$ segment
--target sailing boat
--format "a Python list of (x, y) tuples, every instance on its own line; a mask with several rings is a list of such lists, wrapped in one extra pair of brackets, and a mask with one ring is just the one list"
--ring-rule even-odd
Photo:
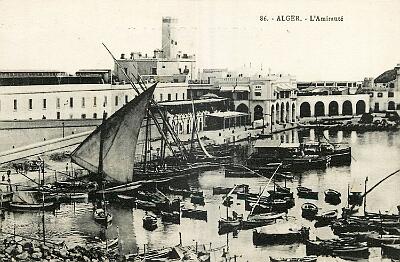
[(226, 207), (226, 218), (220, 218), (218, 222), (218, 229), (219, 229), (218, 233), (221, 234), (230, 233), (228, 232), (234, 231), (240, 227), (241, 223), (243, 217), (238, 215), (234, 210), (232, 213), (233, 217), (229, 217), (229, 205), (224, 203), (226, 203), (231, 198), (231, 194), (233, 193), (237, 186), (236, 184), (225, 197), (223, 200), (223, 203)]
[(156, 84), (154, 84), (125, 105), (108, 118), (85, 139), (71, 154), (71, 161), (93, 173), (98, 173), (98, 180), (106, 179), (108, 183), (125, 184), (134, 181), (134, 167), (136, 147), (140, 128), (146, 114), (150, 100), (154, 91)]

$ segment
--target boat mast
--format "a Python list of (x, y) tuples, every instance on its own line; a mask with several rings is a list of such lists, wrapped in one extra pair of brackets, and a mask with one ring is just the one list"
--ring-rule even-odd
[(366, 193), (367, 189), (367, 187), (368, 175), (365, 180), (364, 189), (364, 203), (363, 207), (364, 211), (364, 216), (366, 213), (366, 197), (367, 191)]
[(144, 164), (143, 171), (146, 172), (147, 166), (147, 161), (148, 145), (148, 136), (149, 130), (148, 132), (149, 120), (149, 116), (147, 112), (146, 119), (145, 136), (145, 149), (144, 160)]

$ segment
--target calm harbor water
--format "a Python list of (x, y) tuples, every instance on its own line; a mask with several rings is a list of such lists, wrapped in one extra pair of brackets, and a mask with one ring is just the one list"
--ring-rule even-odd
[[(305, 248), (303, 244), (255, 247), (252, 242), (252, 230), (241, 231), (236, 235), (218, 235), (218, 218), (226, 216), (226, 207), (221, 205), (222, 195), (212, 195), (212, 188), (216, 186), (231, 186), (242, 183), (249, 184), (251, 192), (257, 192), (269, 181), (264, 178), (225, 178), (223, 168), (201, 173), (188, 180), (189, 185), (204, 191), (206, 204), (203, 208), (208, 211), (208, 220), (204, 221), (181, 218), (181, 225), (163, 224), (159, 218), (157, 230), (151, 232), (145, 230), (142, 226), (142, 219), (145, 213), (143, 210), (129, 209), (111, 204), (110, 209), (114, 217), (112, 224), (105, 230), (92, 219), (92, 203), (62, 204), (60, 210), (45, 213), (45, 224), (46, 238), (51, 241), (65, 240), (68, 246), (93, 242), (98, 238), (104, 238), (105, 233), (109, 239), (119, 236), (121, 240), (120, 246), (123, 253), (135, 253), (138, 247), (142, 250), (144, 245), (150, 249), (179, 244), (179, 232), (182, 232), (182, 240), (184, 245), (191, 245), (196, 243), (210, 245), (214, 248), (223, 246), (228, 247), (231, 255), (238, 255), (237, 261), (268, 261), (269, 256), (305, 256)], [(334, 209), (340, 209), (347, 204), (347, 186), (354, 182), (364, 184), (364, 180), (368, 176), (368, 189), (384, 177), (400, 167), (400, 132), (369, 132), (361, 133), (340, 131), (333, 133), (325, 132), (324, 134), (331, 142), (349, 142), (352, 147), (352, 154), (354, 158), (350, 166), (338, 167), (330, 167), (325, 170), (316, 170), (295, 174), (293, 181), (287, 181), (287, 186), (296, 192), (295, 188), (299, 185), (313, 188), (319, 191), (319, 200), (311, 200), (299, 199), (295, 196), (296, 205), (288, 213), (288, 221), (281, 222), (307, 226), (311, 228), (310, 238), (320, 237), (329, 238), (333, 235), (328, 227), (314, 229), (314, 222), (301, 218), (301, 205), (306, 202), (313, 202), (323, 211)], [(2, 235), (13, 232), (27, 236), (41, 238), (43, 230), (42, 213), (16, 213), (8, 212), (4, 220), (0, 220), (0, 227)], [(400, 204), (400, 195), (397, 190), (400, 183), (400, 175), (396, 175), (386, 181), (380, 186), (369, 194), (367, 200), (367, 210), (375, 212), (388, 210), (392, 212), (397, 212), (396, 205)], [(291, 142), (300, 139), (315, 139), (315, 132), (301, 133), (293, 130), (283, 134), (276, 135), (273, 139), (281, 139)], [(336, 206), (331, 205), (324, 202), (323, 191), (329, 188), (342, 192), (342, 203)], [(244, 200), (236, 200), (229, 211), (234, 210), (241, 214), (248, 214), (244, 210)], [(381, 261), (380, 249), (371, 249), (370, 261)], [(320, 257), (318, 261), (337, 261), (338, 258)], [(184, 199), (183, 204), (187, 207), (193, 207), (189, 199)], [(222, 260), (219, 253), (212, 257), (217, 261)], [(279, 182), (280, 186), (285, 183)]]

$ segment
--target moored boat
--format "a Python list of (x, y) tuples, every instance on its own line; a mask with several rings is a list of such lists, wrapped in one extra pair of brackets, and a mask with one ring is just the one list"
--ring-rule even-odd
[(400, 244), (382, 244), (381, 246), (383, 255), (388, 257), (396, 259), (400, 259)]
[(189, 218), (194, 219), (203, 220), (207, 221), (207, 210), (193, 209), (187, 208), (183, 208), (182, 206), (181, 211), (181, 213), (183, 218)]
[(271, 256), (269, 257), (271, 262), (316, 262), (317, 260), (317, 256), (313, 256), (295, 257), (285, 257), (287, 258), (279, 257), (271, 257)]
[(158, 226), (157, 225), (157, 217), (150, 215), (146, 214), (146, 216), (142, 219), (143, 223), (143, 227), (147, 230), (151, 231), (155, 230)]
[(318, 199), (318, 192), (306, 187), (300, 186), (298, 186), (297, 189), (297, 194), (299, 198), (314, 199)]
[(287, 213), (266, 213), (264, 214), (252, 214), (247, 217), (247, 219), (242, 221), (241, 229), (250, 229), (267, 225), (274, 223), (277, 219), (283, 218), (286, 214)]
[(318, 208), (315, 204), (311, 203), (305, 203), (301, 206), (302, 212), (302, 216), (303, 218), (312, 219), (316, 216), (318, 212)]
[(329, 224), (334, 220), (337, 219), (338, 213), (338, 211), (336, 210), (332, 210), (321, 213), (320, 215), (316, 215), (315, 218), (317, 221), (315, 225), (317, 227), (325, 226)]
[(53, 210), (59, 207), (59, 205), (58, 204), (54, 202), (36, 203), (26, 203), (12, 202), (9, 204), (9, 208), (12, 210), (17, 211), (29, 211), (48, 210)]
[(286, 224), (281, 224), (279, 225), (275, 224), (273, 225), (269, 225), (253, 231), (253, 245), (263, 245), (286, 244), (290, 244), (298, 242), (303, 242), (309, 238), (309, 228)]
[(332, 248), (332, 255), (341, 257), (350, 258), (368, 258), (369, 256), (369, 251), (368, 246), (364, 243), (360, 243), (353, 245), (349, 246), (343, 245), (344, 246), (339, 246)]
[(98, 208), (94, 210), (93, 216), (95, 221), (101, 224), (107, 224), (112, 222), (113, 217), (111, 213), (107, 212), (102, 208)]
[(230, 232), (231, 232), (240, 228), (242, 221), (242, 219), (238, 217), (234, 218), (230, 217), (226, 218), (220, 218), (218, 222), (218, 233), (220, 234), (224, 234)]
[(327, 189), (324, 193), (325, 195), (325, 201), (328, 203), (335, 204), (339, 204), (341, 201), (340, 196), (341, 198), (341, 193), (335, 190), (331, 189)]
[(167, 212), (161, 211), (161, 221), (166, 222), (168, 222), (176, 224), (180, 224), (180, 213), (175, 211), (171, 212)]

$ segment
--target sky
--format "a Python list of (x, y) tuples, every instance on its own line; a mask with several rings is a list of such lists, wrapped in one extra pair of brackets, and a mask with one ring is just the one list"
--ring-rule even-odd
[[(371, 0), (323, 1), (312, 0), (254, 1), (225, 1), (191, 0), (183, 1), (161, 0), (114, 0), (70, 0), (66, 1), (40, 0), (0, 0), (0, 69), (48, 69), (66, 71), (72, 73), (79, 69), (90, 68), (113, 68), (113, 60), (101, 44), (103, 41), (117, 57), (122, 53), (128, 54), (133, 51), (152, 54), (154, 49), (161, 48), (161, 20), (163, 16), (171, 16), (178, 19), (177, 29), (178, 39), (184, 53), (196, 53), (199, 68), (222, 68), (235, 69), (244, 67), (267, 72), (293, 74), (299, 81), (334, 80), (361, 80), (365, 77), (374, 77), (400, 63), (400, 14), (400, 0)], [(310, 15), (329, 16), (343, 16), (343, 22), (315, 22), (305, 21)], [(280, 15), (299, 15), (303, 22), (280, 22), (270, 20)], [(270, 21), (260, 21), (260, 16), (267, 16)]]

